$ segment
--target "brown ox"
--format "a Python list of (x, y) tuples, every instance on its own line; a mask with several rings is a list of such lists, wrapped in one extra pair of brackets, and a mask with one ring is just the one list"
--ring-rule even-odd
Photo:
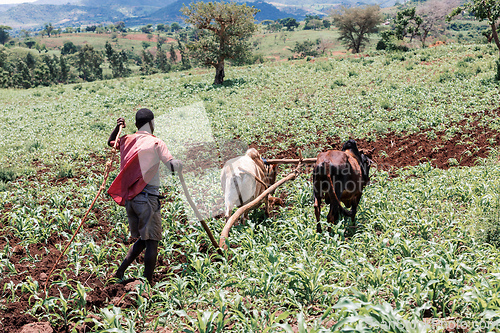
[[(360, 152), (354, 140), (350, 139), (342, 146), (342, 151), (332, 150), (320, 153), (314, 166), (313, 173), (314, 209), (317, 222), (317, 232), (321, 232), (320, 218), (321, 204), (323, 197), (326, 203), (330, 205), (330, 209), (327, 218), (327, 223), (335, 223), (339, 218), (339, 213), (352, 218), (353, 225), (355, 222), (355, 217), (357, 209), (362, 194), (363, 188), (370, 182), (369, 173), (370, 165), (374, 162), (369, 158), (374, 150)], [(350, 211), (341, 206), (341, 201), (347, 208), (351, 208)]]
[[(278, 169), (277, 165), (265, 165), (258, 151), (254, 148), (249, 148), (244, 156), (237, 157), (226, 162), (221, 172), (221, 183), (224, 194), (225, 210), (225, 216), (227, 220), (230, 216), (231, 212), (234, 207), (240, 207), (256, 198), (275, 182)], [(269, 200), (272, 197), (269, 195), (265, 201), (266, 216), (269, 214)]]

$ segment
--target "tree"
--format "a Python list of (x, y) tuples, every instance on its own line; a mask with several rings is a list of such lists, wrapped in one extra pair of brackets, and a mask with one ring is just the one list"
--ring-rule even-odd
[[(448, 20), (450, 20), (455, 16), (466, 11), (470, 12), (477, 20), (482, 21), (487, 21), (491, 28), (492, 37), (499, 51), (499, 59), (500, 57), (500, 42), (498, 34), (498, 22), (497, 22), (500, 18), (500, 1), (496, 0), (469, 0), (465, 4), (454, 9), (450, 15), (448, 16)], [(498, 69), (500, 72), (500, 58), (498, 64)]]
[(184, 6), (181, 11), (186, 16), (185, 21), (201, 31), (199, 40), (188, 44), (188, 47), (194, 57), (198, 59), (205, 65), (214, 67), (216, 71), (214, 84), (222, 84), (224, 80), (224, 64), (226, 59), (232, 59), (241, 57), (241, 55), (249, 51), (249, 45), (248, 40), (256, 29), (255, 18), (255, 14), (260, 11), (253, 7), (249, 7), (245, 4), (228, 3), (222, 2), (210, 3), (201, 2), (193, 3), (188, 7)]
[(48, 36), (49, 37), (50, 37), (52, 32), (54, 31), (54, 26), (53, 28), (52, 23), (47, 23), (49, 24), (45, 24), (45, 29), (44, 29)]
[(117, 31), (124, 32), (126, 31), (125, 27), (125, 23), (123, 21), (119, 21), (115, 23), (114, 22), (114, 27)]
[(287, 28), (287, 31), (293, 31), (294, 29), (299, 27), (299, 24), (297, 23), (295, 18), (288, 17), (288, 18), (283, 19), (279, 20), (279, 24), (283, 25), (282, 26)]
[(176, 32), (182, 29), (179, 23), (175, 22), (173, 22), (170, 27), (170, 28), (172, 32)]
[(180, 40), (177, 40), (178, 44), (178, 48), (180, 53), (181, 59), (181, 68), (182, 70), (186, 70), (191, 68), (191, 65), (190, 60), (187, 54), (186, 49), (182, 44)]
[(324, 27), (323, 20), (319, 19), (311, 19), (305, 24), (304, 29), (305, 30), (316, 30), (320, 29)]
[(59, 72), (58, 65), (59, 62), (56, 56), (51, 57), (48, 55), (43, 55), (42, 58), (46, 68), (44, 68), (47, 74), (43, 80), (43, 85), (49, 85), (56, 81), (59, 76)]
[(315, 30), (319, 29), (323, 27), (323, 22), (321, 18), (317, 15), (306, 15), (305, 20), (304, 30)]
[(29, 68), (28, 67), (24, 61), (20, 60), (18, 60), (16, 68), (16, 71), (13, 76), (13, 84), (18, 87), (21, 87), (26, 89), (31, 87), (32, 85), (32, 75)]
[(410, 7), (398, 12), (397, 13), (395, 21), (395, 35), (398, 40), (402, 40), (409, 35), (411, 44), (413, 38), (420, 35), (420, 27), (424, 20), (416, 13), (416, 7)]
[(297, 54), (301, 57), (303, 58), (309, 56), (317, 56), (318, 52), (315, 48), (316, 43), (314, 43), (308, 40), (301, 42), (296, 42), (295, 47), (291, 49), (292, 53)]
[(8, 32), (10, 30), (12, 30), (12, 28), (8, 26), (2, 25), (0, 25), (0, 42), (3, 46), (10, 38), (10, 36)]
[(102, 68), (99, 66), (102, 64), (103, 60), (102, 56), (99, 52), (94, 50), (93, 46), (87, 44), (79, 51), (78, 55), (77, 66), (80, 73), (81, 78), (86, 81), (94, 81), (98, 79), (102, 79)]
[(110, 43), (106, 40), (105, 47), (105, 52), (113, 74), (113, 78), (124, 77), (129, 75), (130, 71), (127, 65), (128, 58), (125, 51), (118, 52), (113, 49)]
[(156, 73), (156, 69), (154, 67), (154, 58), (152, 54), (148, 51), (144, 49), (143, 49), (141, 54), (142, 58), (142, 64), (140, 70), (142, 74), (148, 75)]
[(59, 59), (59, 65), (60, 69), (59, 74), (59, 81), (64, 83), (68, 80), (69, 68), (62, 54)]
[(157, 24), (156, 30), (159, 31), (165, 31), (165, 25), (160, 23), (161, 24)]
[(333, 24), (339, 28), (340, 32), (340, 36), (338, 39), (345, 45), (351, 49), (353, 53), (359, 53), (369, 41), (368, 36), (369, 34), (377, 32), (377, 26), (382, 20), (380, 12), (380, 8), (377, 4), (373, 6), (355, 7), (350, 8), (342, 7), (341, 12), (332, 13)]
[(23, 29), (21, 29), (21, 34), (23, 38), (29, 38), (31, 33), (30, 32), (30, 31)]
[(65, 41), (61, 50), (61, 54), (64, 55), (76, 53), (78, 50), (74, 43), (70, 41)]
[(461, 0), (431, 0), (426, 2), (417, 8), (417, 14), (424, 20), (420, 26), (420, 39), (424, 48), (425, 46), (426, 40), (429, 35), (438, 31), (440, 26), (444, 30), (444, 26), (447, 14), (453, 9), (451, 8), (458, 6)]
[(175, 51), (174, 45), (172, 43), (170, 46), (170, 50), (169, 50), (171, 62), (175, 64), (175, 63), (177, 60), (177, 55)]
[(165, 51), (160, 48), (159, 48), (156, 53), (155, 62), (157, 69), (161, 72), (166, 73), (170, 71), (171, 70), (171, 66), (169, 62)]
[(36, 42), (36, 41), (30, 38), (28, 40), (27, 38), (24, 42), (26, 46), (30, 49), (34, 46), (35, 46)]
[(161, 48), (162, 46), (166, 41), (167, 40), (166, 37), (160, 36), (160, 34), (158, 34), (157, 37), (157, 48)]

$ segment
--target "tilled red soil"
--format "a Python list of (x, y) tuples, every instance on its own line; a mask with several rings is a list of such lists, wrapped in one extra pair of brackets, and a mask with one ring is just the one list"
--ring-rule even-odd
[[(472, 114), (457, 123), (450, 123), (450, 127), (455, 126), (462, 130), (451, 135), (443, 131), (435, 132), (431, 129), (426, 129), (414, 134), (398, 134), (391, 132), (378, 137), (376, 141), (370, 141), (365, 138), (354, 138), (357, 143), (359, 149), (371, 149), (375, 148), (374, 159), (379, 169), (388, 170), (417, 165), (426, 162), (430, 162), (432, 166), (443, 169), (455, 166), (474, 166), (479, 159), (488, 157), (489, 149), (497, 146), (500, 142), (500, 132), (481, 124), (481, 117), (486, 114), (496, 117), (500, 117), (500, 108), (481, 114)], [(298, 150), (304, 147), (292, 146), (278, 154), (272, 158), (298, 158)], [(338, 137), (326, 138), (326, 143), (334, 149), (341, 149), (343, 143)], [(254, 147), (265, 157), (267, 151), (273, 150), (273, 147), (252, 143), (249, 147)], [(286, 140), (277, 136), (274, 140), (279, 142)], [(320, 150), (327, 150), (316, 143), (315, 146)], [(322, 138), (322, 131), (317, 133)]]
[[(377, 163), (377, 167), (386, 170), (416, 165), (423, 162), (429, 162), (435, 167), (446, 169), (453, 166), (473, 166), (479, 158), (487, 158), (489, 148), (500, 142), (500, 132), (489, 128), (480, 122), (483, 115), (472, 114), (459, 122), (451, 124), (461, 129), (458, 133), (434, 132), (430, 129), (424, 130), (417, 134), (402, 134), (388, 133), (372, 141), (362, 138), (355, 139), (360, 149), (370, 149), (375, 148), (374, 159)], [(67, 241), (64, 237), (54, 234), (49, 237), (46, 244), (31, 244), (26, 248), (20, 245), (20, 240), (5, 232), (4, 237), (0, 237), (0, 248), (4, 248), (8, 242), (14, 251), (9, 260), (19, 274), (0, 280), (0, 290), (4, 296), (0, 303), (0, 319), (0, 332), (20, 332), (24, 325), (39, 321), (25, 312), (34, 304), (28, 292), (23, 293), (18, 289), (14, 292), (21, 300), (14, 302), (9, 302), (11, 295), (8, 287), (3, 291), (6, 284), (25, 282), (32, 279), (39, 283), (38, 297), (42, 297), (42, 292), (48, 273), (60, 254), (59, 247), (65, 245)], [(86, 305), (88, 309), (105, 307), (110, 304), (122, 307), (134, 306), (135, 302), (128, 293), (136, 282), (130, 280), (119, 283), (111, 283), (104, 277), (82, 272), (77, 276), (74, 269), (66, 269), (67, 279), (77, 281), (93, 290), (87, 294)], [(220, 167), (222, 163), (243, 153), (245, 148), (235, 141), (220, 148), (213, 144), (193, 145), (186, 157), (186, 170), (202, 170), (207, 168)], [(159, 258), (155, 279), (158, 281), (166, 279), (169, 275), (181, 273), (170, 268), (181, 263), (186, 263), (186, 259), (180, 248), (174, 259)], [(112, 227), (105, 219), (105, 212), (93, 210), (98, 223), (88, 228), (98, 243), (107, 237)], [(255, 142), (250, 146), (258, 149), (263, 156), (278, 158), (298, 158), (298, 149), (303, 147), (292, 146), (273, 156), (265, 155), (275, 147), (261, 145)], [(324, 150), (323, 146), (330, 146), (339, 150), (343, 143), (337, 138), (328, 138), (325, 143), (314, 145), (319, 150)], [(66, 298), (72, 292), (68, 287), (58, 288), (54, 286), (49, 289), (49, 296), (59, 296), (60, 290)], [(5, 205), (0, 212), (0, 232), (5, 230), (3, 217), (11, 209), (11, 205)], [(92, 156), (89, 163), (104, 165), (105, 159), (110, 157), (110, 153), (105, 157)], [(53, 328), (55, 332), (67, 332), (74, 327), (61, 325)], [(36, 177), (41, 177), (48, 167), (36, 162), (34, 166), (41, 170)], [(212, 252), (212, 247), (202, 243), (199, 251)], [(499, 117), (500, 112), (500, 108), (487, 112), (489, 116)], [(50, 182), (53, 186), (64, 183), (65, 179), (55, 179)], [(60, 271), (56, 270), (50, 280), (57, 281), (60, 277)], [(85, 182), (85, 175), (77, 176), (77, 181)], [(67, 267), (67, 262), (63, 259), (58, 268)], [(287, 137), (275, 137), (274, 141), (285, 141)], [(33, 263), (29, 257), (42, 259)], [(85, 327), (78, 327), (76, 331), (84, 331)], [(127, 240), (124, 244), (129, 245), (134, 240)], [(76, 287), (76, 282), (70, 282), (71, 286)], [(93, 328), (89, 326), (85, 329), (90, 332)]]

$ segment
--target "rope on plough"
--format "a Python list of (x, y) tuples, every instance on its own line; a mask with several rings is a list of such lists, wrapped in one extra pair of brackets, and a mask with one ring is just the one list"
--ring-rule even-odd
[[(250, 210), (259, 206), (264, 199), (277, 188), (284, 183), (288, 181), (296, 178), (300, 173), (300, 169), (303, 163), (303, 159), (301, 158), (290, 163), (285, 163), (291, 160), (279, 160), (279, 164), (297, 164), (297, 167), (289, 174), (284, 178), (277, 182), (262, 193), (256, 198), (252, 201), (246, 204), (241, 207), (229, 218), (224, 227), (220, 237), (219, 246), (221, 248), (227, 249), (226, 240), (229, 236), (229, 232), (234, 223), (238, 220), (240, 216), (244, 214)], [(306, 163), (315, 163), (310, 161), (309, 161)]]
[[(44, 288), (44, 293), (46, 293), (48, 284), (51, 276), (60, 261), (67, 250), (74, 240), (77, 234), (85, 222), (87, 217), (94, 205), (100, 195), (105, 188), (106, 183), (110, 173), (113, 161), (113, 157), (106, 162), (105, 174), (103, 181), (97, 193), (92, 202), (74, 233), (72, 237), (64, 249), (61, 253), (47, 276)], [(115, 151), (118, 142), (117, 138), (119, 138), (122, 130), (122, 126), (120, 126), (118, 133), (115, 139), (115, 142), (113, 148)]]

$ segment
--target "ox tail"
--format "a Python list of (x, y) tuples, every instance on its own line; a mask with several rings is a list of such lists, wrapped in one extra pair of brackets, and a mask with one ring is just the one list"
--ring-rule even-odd
[[(330, 172), (328, 172), (327, 175), (330, 185), (331, 196), (329, 197), (333, 197), (333, 198), (338, 205), (343, 215), (348, 216), (346, 217), (351, 217), (353, 216), (353, 212), (351, 209), (350, 211), (346, 209), (342, 206), (340, 201), (336, 194), (335, 189)], [(332, 204), (331, 201), (330, 204)]]

